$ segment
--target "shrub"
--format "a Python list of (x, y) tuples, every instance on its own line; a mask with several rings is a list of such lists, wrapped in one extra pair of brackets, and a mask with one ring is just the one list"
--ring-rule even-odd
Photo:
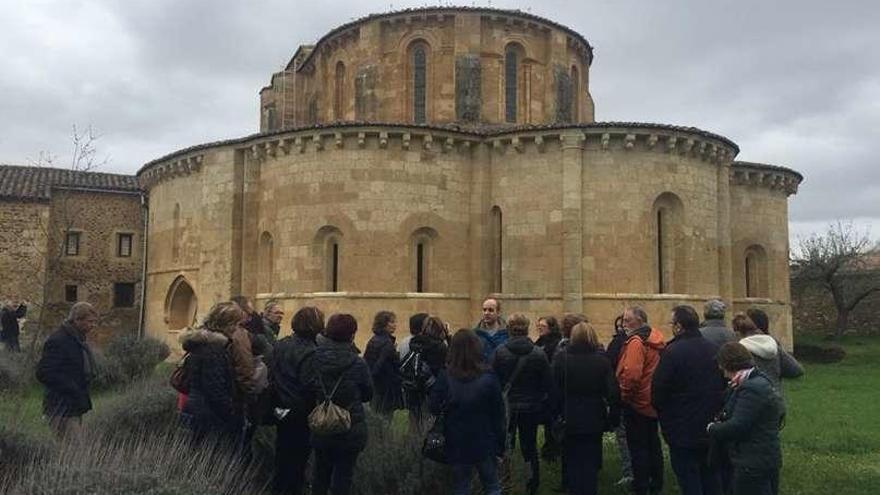
[(165, 360), (171, 353), (166, 343), (150, 338), (138, 338), (132, 335), (122, 335), (112, 340), (107, 347), (106, 352), (107, 358), (118, 362), (125, 377), (129, 381), (149, 375), (159, 363)]
[(54, 445), (46, 439), (26, 434), (2, 424), (0, 428), (0, 476), (7, 476), (31, 462), (40, 462), (48, 457), (52, 451)]
[(112, 396), (98, 405), (93, 412), (85, 416), (86, 426), (89, 429), (112, 438), (126, 438), (144, 431), (165, 431), (174, 426), (176, 419), (176, 393), (161, 376), (153, 376), (146, 379), (134, 382), (119, 393)]
[(95, 363), (94, 378), (90, 385), (91, 390), (107, 390), (122, 385), (126, 383), (126, 378), (121, 365), (117, 360), (108, 358), (102, 351), (95, 349), (93, 352)]
[(823, 346), (812, 344), (802, 343), (794, 344), (794, 354), (796, 358), (802, 361), (823, 364), (828, 364), (842, 361), (846, 356), (846, 352), (844, 348), (838, 345), (834, 344)]
[(35, 368), (33, 359), (26, 353), (16, 353), (0, 350), (0, 392), (20, 392), (25, 390), (31, 386), (35, 380)]

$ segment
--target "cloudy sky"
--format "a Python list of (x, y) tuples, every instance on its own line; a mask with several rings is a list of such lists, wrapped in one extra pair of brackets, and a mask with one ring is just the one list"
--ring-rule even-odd
[[(481, 0), (462, 4), (523, 10), (561, 22), (584, 34), (596, 50), (590, 78), (597, 120), (639, 121), (691, 125), (727, 136), (742, 147), (738, 159), (786, 165), (803, 173), (807, 179), (791, 202), (792, 240), (839, 219), (852, 219), (875, 239), (880, 238), (880, 2), (873, 0), (832, 2), (808, 0), (666, 0), (615, 0), (518, 2)], [(268, 0), (5, 0), (0, 27), (0, 163), (29, 163), (43, 151), (56, 155), (58, 165), (69, 160), (71, 126), (93, 126), (100, 135), (99, 150), (109, 160), (103, 171), (132, 173), (149, 160), (190, 145), (249, 134), (258, 130), (258, 90), (287, 62), (298, 45), (312, 43), (335, 26), (367, 14), (427, 5), (420, 2), (323, 0), (319, 2)]]

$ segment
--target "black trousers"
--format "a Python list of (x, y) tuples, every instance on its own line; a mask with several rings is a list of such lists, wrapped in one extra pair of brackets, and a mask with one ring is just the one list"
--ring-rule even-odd
[(624, 411), (624, 420), (626, 432), (627, 443), (630, 453), (633, 475), (633, 494), (640, 495), (662, 491), (663, 483), (663, 463), (662, 450), (658, 433), (658, 420), (638, 413), (627, 407)]
[(779, 468), (755, 469), (749, 469), (734, 466), (732, 485), (732, 491), (733, 495), (773, 495), (778, 489)]
[(275, 448), (275, 474), (273, 480), (273, 493), (277, 494), (296, 495), (302, 494), (305, 483), (305, 473), (309, 457), (311, 453), (310, 434), (306, 417), (294, 417), (280, 423), (277, 428)]
[(598, 473), (602, 465), (602, 435), (576, 435), (566, 434), (563, 443), (563, 460), (566, 472), (565, 487), (569, 495), (597, 495), (598, 483)]
[(350, 495), (354, 471), (359, 451), (332, 449), (315, 449), (315, 464), (311, 495)]
[(542, 415), (523, 413), (512, 413), (508, 427), (508, 431), (511, 449), (516, 445), (516, 438), (519, 437), (520, 449), (523, 458), (526, 463), (527, 475), (527, 489), (531, 492), (535, 491), (539, 484), (539, 459), (537, 447), (537, 430), (539, 425), (543, 419)]
[(710, 467), (708, 460), (708, 448), (686, 448), (670, 446), (670, 458), (672, 467), (677, 479), (682, 495), (721, 495), (720, 475), (716, 469)]

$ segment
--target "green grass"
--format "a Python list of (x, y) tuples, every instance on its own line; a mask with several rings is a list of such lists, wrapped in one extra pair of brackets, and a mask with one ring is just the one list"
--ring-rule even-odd
[[(802, 378), (784, 382), (787, 413), (786, 426), (782, 433), (784, 456), (781, 490), (785, 495), (848, 495), (880, 493), (880, 412), (875, 411), (880, 405), (880, 337), (848, 337), (842, 343), (847, 352), (846, 360), (835, 364), (805, 364), (806, 374)], [(48, 428), (41, 417), (42, 390), (36, 386), (21, 394), (3, 397), (0, 401), (0, 422), (32, 433), (49, 436)], [(599, 492), (605, 494), (626, 493), (612, 484), (621, 476), (617, 448), (609, 434), (605, 440), (605, 461), (600, 476)], [(559, 464), (542, 463), (541, 494), (550, 495), (559, 483)], [(679, 493), (667, 458), (665, 495)], [(100, 409), (105, 401), (112, 397), (112, 393), (94, 394), (95, 409)], [(405, 426), (404, 414), (398, 413), (394, 426)], [(157, 372), (167, 376), (171, 365), (163, 365)]]

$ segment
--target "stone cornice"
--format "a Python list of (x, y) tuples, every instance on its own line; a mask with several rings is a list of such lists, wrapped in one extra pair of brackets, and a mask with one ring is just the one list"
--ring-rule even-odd
[(731, 165), (730, 176), (731, 183), (735, 185), (746, 185), (766, 187), (772, 190), (779, 190), (784, 191), (786, 195), (792, 195), (797, 193), (799, 185), (803, 180), (803, 175), (789, 168), (773, 165), (759, 163), (734, 161)]
[(157, 164), (148, 169), (144, 167), (137, 173), (138, 183), (143, 189), (147, 190), (157, 183), (170, 178), (190, 175), (201, 170), (204, 158), (204, 154), (200, 153), (189, 153), (184, 156), (176, 157), (172, 160)]

